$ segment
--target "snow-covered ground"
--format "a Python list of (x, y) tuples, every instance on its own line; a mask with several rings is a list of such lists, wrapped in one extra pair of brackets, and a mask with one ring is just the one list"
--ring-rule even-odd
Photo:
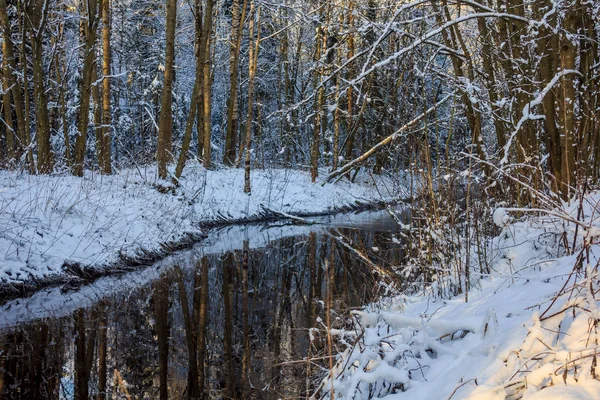
[(322, 213), (381, 199), (403, 196), (389, 183), (377, 187), (363, 183), (351, 184), (344, 180), (334, 184), (311, 184), (309, 173), (282, 169), (252, 171), (252, 192), (250, 196), (243, 193), (244, 171), (233, 169), (210, 171), (198, 166), (188, 166), (176, 192), (161, 193), (157, 187), (166, 187), (170, 183), (157, 181), (155, 167), (150, 166), (145, 169), (129, 169), (110, 176), (103, 176), (87, 171), (83, 178), (73, 177), (67, 174), (34, 176), (4, 171), (0, 172), (0, 286), (14, 285), (51, 280), (63, 273), (63, 263), (67, 261), (89, 266), (106, 267), (123, 256), (133, 257), (143, 251), (152, 251), (161, 248), (161, 244), (178, 241), (186, 236), (199, 234), (201, 223), (227, 220), (232, 221), (256, 218), (264, 213), (264, 206), (276, 211), (294, 214)]
[[(508, 399), (600, 399), (600, 369), (596, 366), (599, 349), (598, 323), (600, 319), (598, 299), (600, 288), (598, 269), (600, 253), (600, 193), (596, 192), (586, 197), (582, 203), (575, 201), (559, 209), (523, 216), (517, 221), (509, 221), (516, 213), (500, 209), (494, 213), (494, 222), (502, 227), (502, 233), (488, 244), (488, 255), (492, 269), (490, 274), (479, 275), (465, 300), (465, 294), (449, 299), (434, 297), (435, 287), (416, 295), (388, 298), (354, 313), (354, 329), (332, 331), (338, 338), (341, 352), (332, 371), (322, 383), (321, 393), (330, 398), (333, 389), (336, 399), (477, 399), (481, 400)], [(472, 275), (480, 271), (478, 265), (472, 265)], [(580, 203), (582, 213), (577, 216)]]

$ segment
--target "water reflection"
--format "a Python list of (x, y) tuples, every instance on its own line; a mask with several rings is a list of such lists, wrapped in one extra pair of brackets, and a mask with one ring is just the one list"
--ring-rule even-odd
[[(323, 367), (328, 367), (336, 346), (325, 334), (325, 326), (341, 327), (345, 321), (337, 316), (378, 296), (373, 269), (346, 247), (342, 245), (322, 226), (302, 227), (296, 234), (282, 234), (270, 228), (268, 240), (259, 240), (248, 231), (243, 235), (231, 235), (232, 249), (207, 253), (210, 243), (165, 262), (163, 266), (138, 273), (153, 277), (146, 281), (138, 276), (134, 278), (142, 282), (133, 289), (113, 287), (129, 278), (125, 276), (102, 295), (96, 290), (77, 306), (77, 301), (67, 301), (66, 311), (52, 306), (55, 311), (37, 318), (36, 309), (27, 308), (36, 318), (3, 329), (0, 334), (0, 399), (200, 399), (213, 398), (236, 399), (272, 399), (305, 397), (312, 392)], [(391, 240), (391, 225), (379, 223), (361, 228), (339, 228), (339, 232), (382, 268), (398, 265), (403, 254), (400, 247)], [(7, 321), (11, 312), (24, 317), (22, 302), (3, 309)], [(212, 246), (228, 248), (220, 238)], [(68, 299), (77, 299), (86, 289), (81, 289)]]

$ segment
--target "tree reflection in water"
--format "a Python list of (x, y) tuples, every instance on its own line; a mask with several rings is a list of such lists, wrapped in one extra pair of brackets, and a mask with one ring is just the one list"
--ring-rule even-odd
[[(274, 239), (263, 248), (251, 249), (252, 238), (243, 242), (241, 249), (216, 255), (203, 255), (201, 246), (181, 257), (156, 280), (127, 293), (112, 295), (63, 317), (48, 316), (23, 325), (4, 329), (0, 334), (0, 399), (104, 399), (108, 398), (155, 399), (204, 399), (208, 398), (263, 399), (306, 397), (315, 388), (336, 351), (335, 341), (328, 341), (325, 324), (340, 328), (349, 309), (373, 300), (378, 294), (372, 269), (323, 229), (304, 235)], [(390, 231), (340, 229), (344, 236), (366, 252), (373, 261), (383, 268), (399, 265), (403, 256), (401, 246), (392, 243)]]

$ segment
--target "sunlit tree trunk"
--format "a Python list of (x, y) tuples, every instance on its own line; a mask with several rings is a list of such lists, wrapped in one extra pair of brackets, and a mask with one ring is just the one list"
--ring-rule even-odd
[(250, 11), (249, 40), (249, 64), (247, 117), (245, 131), (245, 177), (244, 192), (250, 194), (251, 192), (250, 175), (251, 151), (253, 124), (254, 90), (254, 84), (257, 65), (258, 52), (260, 41), (260, 28), (258, 30), (256, 39), (254, 39), (254, 20), (256, 17), (258, 27), (260, 27), (260, 11), (259, 9), (255, 17), (254, 10), (255, 6), (253, 1), (251, 0)]
[[(553, 179), (552, 186), (554, 191), (558, 193), (560, 184), (562, 180), (560, 138), (558, 127), (555, 90), (550, 90), (542, 101), (542, 108), (544, 115), (545, 142), (549, 157), (550, 170), (552, 171)], [(558, 41), (555, 35), (551, 34), (549, 27), (541, 26), (538, 41), (538, 46), (540, 54), (540, 70), (541, 84), (545, 87), (551, 82), (558, 67)], [(556, 22), (555, 17), (549, 16), (549, 23), (552, 24)], [(548, 6), (550, 1), (540, 4), (542, 10), (544, 5)]]
[(314, 106), (313, 129), (311, 151), (310, 170), (313, 184), (318, 176), (319, 157), (321, 137), (322, 111), (325, 99), (325, 91), (324, 86), (317, 88), (321, 83), (320, 80), (321, 73), (320, 72), (321, 54), (324, 38), (323, 27), (321, 26), (317, 28), (317, 35), (315, 41), (316, 50), (315, 51), (315, 62), (314, 77), (315, 99)]
[[(569, 199), (572, 195), (575, 184), (575, 156), (576, 148), (574, 147), (575, 141), (575, 103), (576, 97), (575, 84), (572, 75), (566, 75), (561, 78), (561, 84), (559, 90), (559, 100), (558, 104), (559, 120), (561, 131), (560, 137), (561, 157), (561, 177), (562, 179), (560, 189), (563, 199)], [(564, 21), (564, 29), (559, 36), (560, 44), (560, 63), (562, 71), (575, 69), (577, 52), (576, 46), (571, 35), (578, 30), (578, 21), (574, 10), (569, 10)]]
[(230, 84), (229, 95), (227, 105), (227, 124), (225, 140), (224, 158), (223, 163), (230, 166), (234, 164), (236, 156), (236, 140), (238, 132), (238, 79), (240, 52), (243, 24), (245, 17), (247, 5), (247, 0), (243, 3), (240, 16), (240, 0), (233, 0), (231, 8), (231, 20), (230, 51), (230, 57), (229, 61), (230, 67)]
[(175, 48), (175, 34), (177, 10), (177, 0), (167, 0), (166, 9), (166, 51), (164, 71), (164, 75), (159, 124), (157, 153), (158, 171), (160, 179), (165, 179), (167, 175), (167, 164), (172, 158), (172, 129), (173, 125), (172, 114), (172, 86), (175, 70), (174, 71)]
[(103, 40), (102, 79), (102, 109), (101, 128), (102, 144), (103, 148), (102, 153), (103, 154), (101, 167), (104, 174), (112, 174), (112, 165), (111, 149), (112, 145), (111, 132), (112, 127), (111, 106), (111, 42), (111, 35), (110, 0), (102, 0), (102, 7), (101, 11), (103, 28), (102, 31)]
[(203, 155), (204, 165), (207, 169), (211, 167), (211, 140), (212, 136), (211, 127), (211, 109), (212, 79), (211, 38), (212, 35), (213, 17), (213, 6), (214, 0), (206, 0), (205, 17), (203, 24), (204, 35), (203, 33), (204, 42), (203, 45), (204, 49), (203, 84), (202, 92), (203, 108)]

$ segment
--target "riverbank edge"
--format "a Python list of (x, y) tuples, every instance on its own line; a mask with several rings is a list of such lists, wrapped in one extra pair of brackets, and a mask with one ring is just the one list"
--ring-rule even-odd
[(407, 203), (407, 199), (397, 199), (362, 201), (357, 200), (352, 204), (347, 204), (318, 212), (312, 212), (282, 213), (265, 208), (260, 212), (247, 217), (230, 219), (223, 216), (212, 220), (200, 221), (197, 225), (201, 232), (184, 232), (178, 240), (159, 243), (156, 249), (138, 248), (135, 256), (127, 256), (122, 253), (117, 254), (118, 259), (103, 265), (90, 265), (64, 260), (60, 269), (60, 273), (39, 279), (30, 279), (21, 283), (0, 283), (0, 304), (19, 298), (25, 298), (40, 290), (63, 285), (68, 285), (72, 289), (91, 283), (103, 277), (110, 276), (115, 276), (150, 267), (155, 263), (178, 252), (184, 251), (200, 243), (208, 237), (207, 231), (218, 228), (237, 225), (257, 224), (281, 221), (289, 221), (289, 223), (298, 223), (293, 218), (302, 218), (319, 217), (352, 212), (377, 211), (403, 203)]

